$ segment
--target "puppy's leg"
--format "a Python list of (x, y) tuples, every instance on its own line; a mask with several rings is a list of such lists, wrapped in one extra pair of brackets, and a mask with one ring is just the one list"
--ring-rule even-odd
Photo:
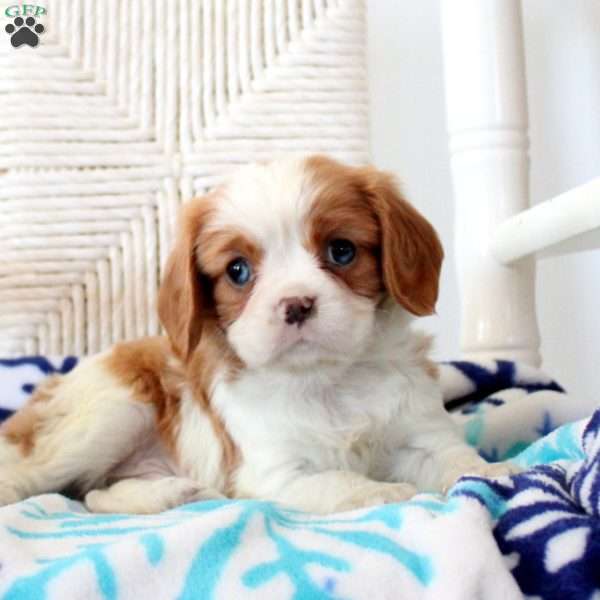
[[(332, 470), (313, 474), (298, 474), (290, 481), (278, 483), (278, 474), (271, 474), (268, 483), (269, 489), (264, 489), (260, 496), (280, 502), (292, 508), (314, 513), (325, 514), (340, 512), (371, 506), (398, 502), (410, 499), (417, 491), (411, 484), (375, 481), (355, 472)], [(275, 483), (278, 489), (273, 489)], [(282, 473), (282, 479), (286, 476)]]
[(465, 475), (475, 475), (487, 477), (496, 477), (513, 474), (519, 471), (518, 467), (509, 463), (489, 463), (479, 456), (476, 450), (465, 442), (458, 427), (446, 412), (411, 422), (411, 428), (401, 447), (394, 453), (393, 476), (396, 480), (414, 482), (420, 491), (446, 492), (459, 478)]
[(56, 492), (73, 485), (83, 492), (102, 482), (109, 471), (132, 452), (141, 439), (154, 430), (154, 409), (149, 405), (136, 401), (131, 388), (123, 385), (109, 372), (100, 356), (84, 362), (72, 372), (54, 382), (50, 391), (43, 387), (30, 403), (5, 423), (0, 430), (0, 505), (16, 502), (30, 496), (47, 492)]
[(105, 489), (89, 491), (85, 498), (85, 504), (90, 511), (104, 513), (119, 513), (152, 514), (161, 512), (184, 504), (201, 500), (225, 498), (216, 490), (203, 488), (196, 482), (190, 479), (178, 477), (166, 477), (154, 480), (133, 478), (119, 481)]

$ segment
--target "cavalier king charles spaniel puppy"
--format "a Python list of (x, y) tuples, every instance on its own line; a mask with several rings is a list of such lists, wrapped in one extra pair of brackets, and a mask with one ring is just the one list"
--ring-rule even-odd
[(265, 499), (313, 513), (329, 513), (406, 500), (419, 491), (443, 491), (465, 473), (495, 476), (511, 473), (511, 465), (486, 463), (463, 440), (461, 433), (444, 409), (435, 366), (428, 358), (429, 338), (411, 330), (412, 317), (432, 314), (435, 308), (443, 250), (433, 227), (405, 200), (391, 177), (371, 167), (349, 167), (320, 155), (245, 166), (212, 192), (186, 203), (159, 293), (158, 310), (166, 336), (117, 344), (106, 352), (84, 359), (72, 372), (44, 380), (24, 407), (0, 429), (0, 504), (12, 503), (43, 492), (71, 491), (84, 499), (91, 512), (154, 513), (191, 501), (220, 497)]

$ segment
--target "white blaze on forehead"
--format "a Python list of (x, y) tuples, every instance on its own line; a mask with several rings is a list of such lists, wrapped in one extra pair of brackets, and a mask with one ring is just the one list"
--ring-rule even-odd
[(312, 201), (311, 186), (304, 159), (295, 157), (283, 159), (266, 164), (255, 164), (244, 167), (231, 177), (217, 203), (213, 226), (217, 228), (233, 227), (249, 233), (253, 239), (264, 247), (280, 246), (292, 239), (302, 239), (302, 226)]
[[(248, 166), (237, 172), (216, 196), (215, 210), (210, 227), (223, 231), (236, 230), (261, 247), (262, 253), (253, 287), (241, 314), (228, 326), (226, 335), (229, 342), (248, 369), (258, 368), (274, 361), (301, 361), (303, 365), (315, 364), (324, 357), (333, 357), (345, 363), (362, 352), (373, 330), (375, 304), (371, 300), (354, 294), (322, 268), (321, 261), (305, 243), (310, 234), (307, 228), (307, 218), (318, 194), (319, 179), (308, 159), (294, 157), (263, 164)], [(281, 299), (294, 296), (315, 296), (317, 308), (313, 317), (301, 332), (298, 328), (291, 329), (282, 317)], [(296, 353), (296, 342), (301, 339), (306, 344)]]

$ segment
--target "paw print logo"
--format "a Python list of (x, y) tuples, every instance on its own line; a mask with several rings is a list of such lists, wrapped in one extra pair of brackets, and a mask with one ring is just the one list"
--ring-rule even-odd
[(25, 44), (35, 48), (39, 42), (39, 34), (43, 33), (45, 29), (42, 24), (36, 24), (36, 20), (30, 16), (25, 20), (21, 17), (16, 17), (13, 22), (13, 24), (6, 25), (5, 30), (11, 37), (10, 39), (12, 46), (16, 48)]

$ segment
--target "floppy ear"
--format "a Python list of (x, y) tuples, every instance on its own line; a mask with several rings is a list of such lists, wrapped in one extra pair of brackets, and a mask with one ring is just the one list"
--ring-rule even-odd
[(433, 314), (437, 300), (439, 279), (443, 255), (443, 251), (439, 238), (430, 223), (411, 205), (402, 196), (391, 175), (369, 168), (363, 171), (367, 195), (379, 220), (381, 231), (381, 265), (384, 284), (390, 295), (413, 315), (422, 316)]
[(167, 261), (158, 297), (158, 311), (160, 319), (168, 335), (174, 350), (180, 358), (187, 360), (199, 342), (202, 328), (202, 322), (210, 302), (210, 293), (198, 269), (195, 251), (200, 228), (207, 215), (206, 207), (200, 198), (189, 202), (182, 211), (176, 242)]

